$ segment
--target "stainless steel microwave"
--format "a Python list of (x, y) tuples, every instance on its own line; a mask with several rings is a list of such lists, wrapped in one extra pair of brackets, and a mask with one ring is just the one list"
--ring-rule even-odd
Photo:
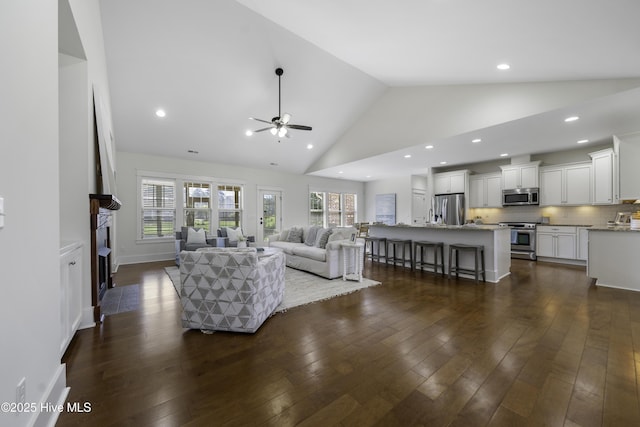
[(507, 206), (539, 205), (539, 188), (518, 188), (516, 189), (510, 189), (502, 191), (502, 206)]

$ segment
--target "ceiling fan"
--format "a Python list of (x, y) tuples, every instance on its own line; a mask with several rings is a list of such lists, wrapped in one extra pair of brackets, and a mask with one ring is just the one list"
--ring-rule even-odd
[(281, 77), (283, 74), (283, 68), (276, 68), (275, 73), (278, 77), (278, 116), (274, 117), (269, 121), (252, 117), (249, 119), (270, 124), (270, 126), (253, 131), (248, 131), (247, 135), (264, 131), (269, 130), (272, 135), (280, 137), (289, 137), (288, 133), (288, 129), (311, 131), (313, 127), (304, 125), (298, 125), (289, 123), (291, 115), (287, 113), (281, 114)]

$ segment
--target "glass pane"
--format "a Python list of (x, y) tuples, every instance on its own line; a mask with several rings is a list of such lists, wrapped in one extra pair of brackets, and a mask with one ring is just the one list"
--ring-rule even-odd
[(211, 196), (211, 186), (207, 183), (184, 182), (183, 192), (184, 206), (186, 208), (210, 208), (211, 206), (210, 202)]
[(241, 226), (240, 220), (241, 214), (240, 212), (219, 211), (218, 219), (219, 227), (227, 227), (236, 228)]
[(188, 226), (198, 228), (202, 228), (207, 231), (211, 231), (210, 226), (210, 209), (185, 209), (184, 216), (185, 226)]
[(310, 220), (309, 218), (310, 225), (323, 226), (324, 226), (323, 219), (323, 212), (310, 212)]
[(164, 182), (148, 180), (142, 180), (142, 204), (143, 208), (175, 208), (175, 198), (174, 183), (169, 181)]
[(324, 193), (318, 192), (311, 192), (310, 195), (310, 209), (313, 210), (318, 210), (322, 211), (323, 210), (324, 200)]
[(328, 201), (327, 206), (329, 211), (341, 211), (340, 194), (338, 193), (328, 193)]
[(175, 210), (149, 209), (143, 210), (142, 229), (142, 237), (170, 237), (174, 235), (175, 221)]
[(276, 196), (273, 194), (263, 194), (263, 239), (274, 234), (276, 230), (277, 224), (277, 213)]
[(218, 201), (220, 209), (241, 209), (241, 186), (218, 186)]
[(337, 227), (341, 225), (340, 222), (340, 213), (330, 212), (329, 211), (328, 218), (328, 227)]

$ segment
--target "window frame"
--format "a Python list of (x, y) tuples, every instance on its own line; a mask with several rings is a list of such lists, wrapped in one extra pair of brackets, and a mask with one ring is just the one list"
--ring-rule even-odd
[[(329, 227), (329, 218), (331, 214), (339, 213), (340, 223), (334, 227), (342, 227), (355, 226), (358, 220), (358, 208), (357, 204), (358, 198), (358, 193), (349, 191), (336, 191), (315, 189), (309, 188), (308, 217), (308, 223), (311, 225), (317, 225), (312, 222), (312, 214), (320, 212), (322, 213), (322, 227)], [(312, 202), (311, 198), (313, 193), (318, 194), (322, 194), (323, 204), (322, 209), (312, 209)], [(333, 194), (339, 194), (339, 210), (329, 210), (329, 197)], [(353, 211), (346, 209), (345, 196), (354, 196)], [(353, 216), (353, 225), (347, 225), (347, 220), (350, 214)]]
[[(244, 199), (246, 191), (246, 186), (244, 182), (237, 180), (224, 179), (213, 177), (178, 174), (153, 171), (138, 170), (136, 174), (137, 176), (137, 183), (136, 238), (136, 244), (160, 243), (164, 243), (175, 240), (175, 232), (180, 230), (184, 226), (186, 219), (184, 206), (185, 202), (183, 194), (185, 183), (190, 183), (209, 184), (211, 189), (211, 198), (210, 219), (209, 224), (211, 229), (207, 232), (215, 236), (218, 228), (220, 228), (219, 219), (219, 206), (217, 194), (219, 186), (235, 186), (240, 187), (240, 209), (234, 209), (238, 212), (239, 220), (241, 225), (245, 224), (245, 218)], [(171, 236), (153, 237), (143, 237), (142, 233), (143, 231), (142, 222), (143, 218), (142, 211), (142, 186), (143, 180), (172, 181), (174, 184), (175, 206), (174, 223), (174, 232)]]

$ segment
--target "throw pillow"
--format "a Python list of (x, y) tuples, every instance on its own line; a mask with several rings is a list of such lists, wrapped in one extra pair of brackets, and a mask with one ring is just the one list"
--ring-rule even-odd
[(302, 228), (301, 228), (294, 227), (290, 229), (287, 239), (287, 242), (297, 243), (301, 243), (302, 242), (302, 238), (303, 232)]
[(287, 241), (288, 235), (290, 230), (288, 229), (281, 231), (279, 238), (280, 241)]
[(311, 226), (308, 231), (305, 241), (304, 240), (305, 245), (310, 246), (314, 246), (315, 244), (318, 230), (322, 228), (323, 227), (317, 226)]
[(236, 243), (238, 240), (243, 239), (241, 228), (239, 227), (235, 229), (228, 227), (226, 227), (226, 232), (229, 239), (229, 243)]
[(332, 231), (331, 229), (323, 229), (322, 231), (318, 233), (319, 236), (316, 242), (316, 246), (320, 248), (325, 249), (330, 236)]
[(187, 238), (187, 244), (201, 244), (205, 245), (207, 244), (206, 239), (206, 234), (204, 229), (200, 229), (196, 231), (193, 227), (188, 229)]

